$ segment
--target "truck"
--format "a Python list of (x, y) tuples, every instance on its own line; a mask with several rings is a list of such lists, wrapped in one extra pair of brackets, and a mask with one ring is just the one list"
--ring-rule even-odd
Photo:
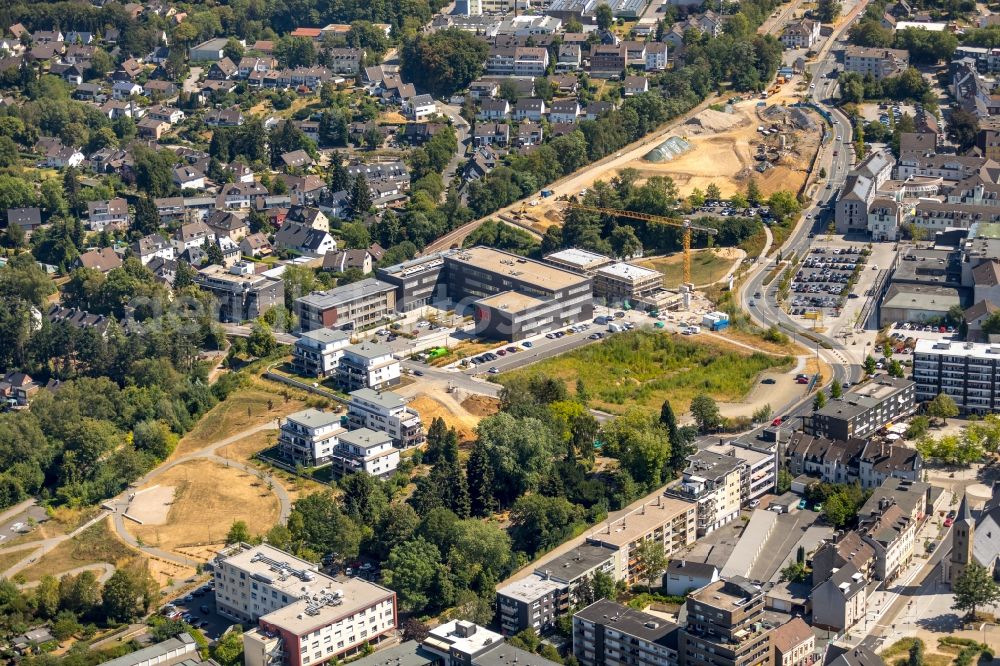
[(702, 325), (712, 331), (719, 331), (729, 327), (729, 318), (726, 313), (719, 311), (715, 311), (703, 315), (702, 321)]
[(683, 329), (683, 334), (688, 335), (694, 335), (699, 334), (701, 329), (699, 326), (691, 325)]
[(622, 326), (616, 323), (609, 323), (607, 330), (612, 333), (619, 332), (623, 330)]
[(550, 189), (545, 189), (541, 190), (541, 196), (544, 198), (550, 197), (553, 195), (553, 191)]

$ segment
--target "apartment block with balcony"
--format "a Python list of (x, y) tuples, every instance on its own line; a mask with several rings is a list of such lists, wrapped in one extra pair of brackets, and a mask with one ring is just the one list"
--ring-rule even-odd
[(218, 614), (248, 626), (257, 625), (244, 634), (244, 657), (246, 666), (314, 666), (351, 657), (394, 637), (397, 623), (396, 596), (393, 591), (357, 578), (331, 577), (319, 572), (316, 564), (300, 559), (266, 544), (251, 546), (240, 544), (220, 554), (214, 562), (215, 601)]
[(283, 456), (294, 463), (307, 467), (325, 466), (331, 462), (334, 449), (337, 445), (339, 437), (347, 431), (342, 427), (339, 415), (311, 408), (289, 415), (280, 425), (280, 432), (278, 442), (280, 451)]
[(1000, 411), (1000, 345), (985, 343), (938, 341), (922, 339), (917, 341), (913, 356), (913, 379), (916, 383), (915, 398), (918, 403), (932, 400), (939, 394), (944, 393), (952, 398), (963, 414), (985, 414)]
[(346, 348), (338, 369), (338, 382), (348, 392), (363, 388), (378, 389), (398, 384), (400, 380), (400, 364), (389, 348), (384, 345), (373, 343), (364, 343)]
[(710, 451), (742, 460), (747, 464), (743, 468), (740, 482), (741, 492), (741, 503), (745, 504), (774, 491), (776, 486), (778, 469), (777, 449), (763, 450), (752, 448), (740, 439), (724, 444), (714, 445), (706, 448)]
[(736, 577), (717, 581), (689, 595), (686, 601), (686, 625), (679, 631), (678, 654), (682, 664), (702, 663), (712, 666), (753, 666), (774, 664), (770, 639), (772, 628), (765, 620), (764, 610), (765, 600), (764, 593), (744, 578)]
[(803, 429), (806, 434), (818, 437), (841, 440), (866, 437), (888, 424), (912, 413), (916, 408), (915, 398), (916, 394), (915, 382), (900, 378), (881, 376), (854, 388), (839, 399), (830, 400), (827, 404), (804, 419)]
[(678, 658), (678, 639), (680, 627), (659, 617), (627, 607), (606, 599), (602, 599), (579, 611), (573, 616), (573, 654), (582, 666), (677, 666), (680, 662)]
[(350, 393), (351, 400), (348, 406), (348, 425), (350, 429), (367, 428), (383, 432), (390, 436), (395, 447), (403, 449), (422, 444), (425, 439), (419, 414), (407, 406), (407, 399), (391, 391), (383, 391), (367, 388), (361, 388)]
[(350, 336), (346, 332), (328, 328), (319, 328), (302, 334), (293, 347), (293, 367), (298, 374), (321, 378), (335, 375), (345, 348), (350, 347)]
[(554, 627), (557, 620), (568, 612), (572, 606), (581, 600), (576, 596), (580, 586), (600, 572), (614, 577), (617, 551), (609, 547), (584, 543), (578, 546), (571, 551), (540, 564), (531, 575), (497, 589), (497, 612), (503, 634), (512, 635), (529, 628), (541, 634)]
[(689, 457), (681, 485), (667, 491), (671, 495), (697, 504), (697, 536), (701, 537), (736, 519), (739, 515), (743, 495), (743, 481), (748, 478), (746, 461), (736, 457), (706, 450), (702, 450)]
[(363, 329), (388, 320), (394, 314), (396, 290), (395, 286), (373, 278), (367, 278), (360, 281), (325, 291), (316, 292), (297, 298), (294, 303), (294, 308), (301, 330), (309, 331), (324, 327), (336, 327), (345, 330)]
[(661, 495), (657, 496), (624, 516), (608, 521), (603, 525), (592, 530), (586, 537), (587, 543), (606, 547), (615, 553), (613, 576), (616, 581), (636, 582), (644, 580), (645, 573), (636, 555), (638, 547), (647, 540), (654, 540), (663, 543), (665, 553), (669, 556), (694, 543), (696, 539), (697, 505), (691, 501)]
[(341, 433), (331, 455), (331, 461), (336, 475), (342, 476), (358, 472), (364, 472), (380, 478), (386, 478), (394, 473), (399, 464), (400, 457), (399, 450), (393, 446), (392, 439), (387, 433), (363, 428)]

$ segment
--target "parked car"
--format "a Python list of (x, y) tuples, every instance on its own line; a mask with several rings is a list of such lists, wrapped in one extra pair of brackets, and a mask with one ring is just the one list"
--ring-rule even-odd
[(748, 506), (751, 508), (755, 508), (760, 505), (760, 500), (758, 499), (753, 499), (749, 502)]
[(499, 374), (500, 370), (496, 367), (494, 366), (489, 368), (488, 372), (491, 374)]
[(533, 347), (533, 343), (530, 341), (525, 341), (521, 343), (523, 347), (528, 348), (529, 348)]

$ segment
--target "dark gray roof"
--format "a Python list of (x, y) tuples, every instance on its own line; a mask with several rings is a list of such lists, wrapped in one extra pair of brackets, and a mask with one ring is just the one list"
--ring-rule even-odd
[(702, 577), (711, 578), (718, 569), (715, 565), (680, 559), (670, 561), (667, 571), (668, 574), (673, 573), (682, 574), (694, 577)]
[(678, 630), (679, 626), (647, 613), (633, 609), (606, 599), (602, 599), (579, 611), (574, 616), (593, 623), (611, 627), (627, 635), (649, 642), (667, 646), (670, 641), (669, 635)]
[(539, 574), (547, 574), (553, 579), (559, 581), (573, 581), (609, 560), (614, 556), (615, 551), (607, 547), (590, 544), (581, 544), (570, 551), (536, 567), (535, 572)]

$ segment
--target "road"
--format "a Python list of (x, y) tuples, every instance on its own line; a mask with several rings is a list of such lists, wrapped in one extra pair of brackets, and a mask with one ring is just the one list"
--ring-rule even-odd
[(200, 77), (203, 71), (203, 67), (190, 67), (189, 74), (185, 79), (182, 85), (182, 91), (189, 93), (193, 93), (197, 91), (197, 85)]
[(461, 116), (459, 107), (438, 101), (437, 105), (440, 113), (446, 116), (450, 119), (455, 130), (458, 144), (456, 151), (442, 173), (443, 182), (447, 186), (455, 176), (459, 167), (465, 160), (466, 152), (470, 137), (471, 125)]

